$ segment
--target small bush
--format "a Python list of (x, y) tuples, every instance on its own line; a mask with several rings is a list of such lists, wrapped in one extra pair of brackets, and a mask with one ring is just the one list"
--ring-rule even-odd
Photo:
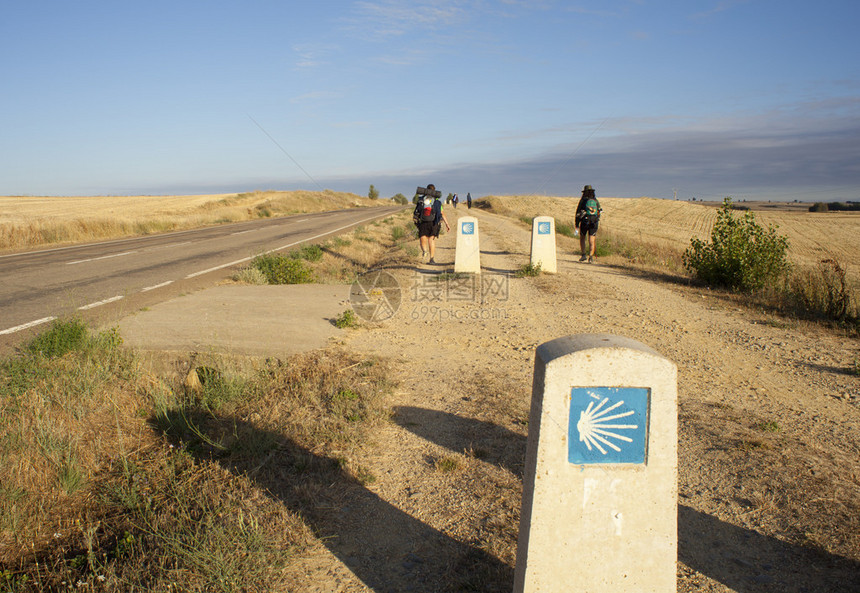
[(358, 320), (355, 314), (352, 309), (347, 309), (336, 319), (334, 323), (336, 327), (343, 329), (348, 328), (356, 327), (358, 324)]
[(261, 270), (255, 267), (248, 267), (240, 270), (232, 276), (234, 281), (255, 285), (263, 285), (267, 284), (267, 279)]
[(284, 284), (294, 284), (309, 283), (313, 282), (313, 273), (302, 260), (287, 256), (276, 254), (267, 254), (254, 258), (251, 265), (261, 271), (265, 276), (268, 283), (277, 285)]
[(36, 336), (26, 347), (30, 352), (40, 354), (49, 358), (59, 357), (69, 352), (82, 350), (88, 345), (88, 331), (84, 322), (79, 319), (55, 320), (50, 329)]
[(542, 271), (540, 263), (536, 264), (529, 263), (522, 266), (515, 274), (517, 278), (539, 276)]
[(294, 259), (300, 259), (313, 262), (319, 261), (323, 256), (323, 249), (318, 245), (306, 245), (296, 250), (290, 252), (290, 256)]
[(710, 244), (695, 238), (683, 256), (683, 266), (699, 279), (711, 285), (752, 292), (758, 290), (767, 285), (773, 286), (786, 275), (790, 267), (787, 257), (788, 239), (776, 234), (776, 227), (770, 226), (766, 229), (755, 222), (753, 211), (747, 211), (742, 218), (736, 218), (733, 213), (731, 199), (726, 198), (712, 230)]

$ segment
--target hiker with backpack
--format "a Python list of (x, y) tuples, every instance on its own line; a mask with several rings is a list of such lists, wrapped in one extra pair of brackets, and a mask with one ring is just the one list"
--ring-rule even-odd
[[(585, 185), (575, 215), (575, 226), (579, 228), (581, 253), (580, 262), (587, 261), (593, 264), (596, 245), (596, 234), (602, 209), (599, 202), (596, 197), (595, 191), (591, 185)], [(589, 244), (589, 249), (586, 255), (586, 236)]]
[(418, 228), (419, 242), (422, 253), (422, 260), (429, 253), (429, 263), (435, 264), (435, 240), (439, 235), (441, 228), (441, 222), (445, 223), (446, 231), (450, 231), (450, 226), (442, 208), (441, 192), (436, 191), (434, 184), (428, 184), (426, 188), (419, 187), (417, 191), (417, 202), (413, 214), (413, 221)]

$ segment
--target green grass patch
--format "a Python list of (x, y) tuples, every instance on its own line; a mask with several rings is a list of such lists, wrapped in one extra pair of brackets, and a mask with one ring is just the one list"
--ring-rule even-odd
[(62, 356), (72, 351), (78, 351), (87, 347), (89, 343), (89, 338), (86, 324), (81, 319), (73, 318), (64, 320), (55, 320), (47, 331), (39, 334), (26, 345), (26, 349), (32, 353), (37, 353), (50, 358)]
[(535, 265), (530, 262), (522, 266), (516, 271), (515, 276), (519, 278), (526, 277), (533, 277), (538, 276), (542, 273), (541, 264), (539, 263)]
[(357, 317), (352, 309), (346, 309), (341, 315), (336, 318), (334, 322), (335, 326), (342, 329), (351, 328), (357, 327), (359, 322)]
[(570, 238), (574, 238), (578, 237), (574, 226), (570, 224), (557, 222), (556, 225), (556, 233)]
[(322, 247), (315, 244), (303, 246), (296, 250), (290, 252), (289, 256), (294, 259), (299, 259), (312, 262), (319, 261), (323, 256), (324, 252)]
[(313, 272), (302, 259), (280, 254), (264, 254), (253, 259), (251, 265), (262, 273), (269, 284), (277, 285), (310, 283), (314, 281)]
[(434, 464), (436, 471), (443, 473), (453, 473), (461, 469), (462, 465), (460, 460), (458, 458), (451, 456), (445, 456), (436, 460)]
[(779, 424), (775, 421), (769, 421), (767, 422), (759, 422), (756, 426), (760, 431), (773, 433), (780, 432), (780, 428)]

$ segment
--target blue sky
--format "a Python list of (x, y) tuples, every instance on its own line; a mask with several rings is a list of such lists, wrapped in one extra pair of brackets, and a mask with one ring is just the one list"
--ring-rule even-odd
[(333, 189), (365, 194), (372, 182), (385, 197), (432, 182), (445, 193), (578, 195), (584, 183), (596, 186), (599, 196), (631, 196), (807, 200), (860, 198), (860, 4), (854, 0), (582, 0), (466, 0), (172, 1), (8, 0), (0, 11), (0, 195), (107, 195), (228, 192), (261, 189)]

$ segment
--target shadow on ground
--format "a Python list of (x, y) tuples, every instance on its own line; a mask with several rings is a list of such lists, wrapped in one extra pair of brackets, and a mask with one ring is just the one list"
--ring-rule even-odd
[[(678, 559), (691, 569), (740, 593), (761, 593), (777, 591), (784, 593), (857, 593), (860, 589), (860, 563), (808, 547), (792, 544), (721, 520), (713, 516), (684, 505), (678, 505)], [(526, 438), (498, 425), (439, 411), (406, 406), (396, 409), (394, 419), (400, 426), (436, 444), (456, 452), (479, 449), (484, 451), (483, 460), (506, 468), (522, 476), (522, 460), (525, 456)]]
[[(512, 589), (513, 569), (482, 550), (454, 539), (399, 510), (366, 488), (334, 459), (314, 453), (280, 434), (232, 417), (219, 418), (207, 412), (186, 412), (158, 420), (160, 427), (169, 426), (168, 437), (176, 443), (184, 443), (199, 461), (215, 461), (236, 475), (246, 475), (292, 511), (298, 513), (311, 527), (322, 543), (359, 579), (374, 592), (381, 593), (456, 591), (508, 592)], [(232, 442), (226, 449), (212, 444)]]
[(728, 523), (702, 512), (679, 504), (679, 560), (694, 570), (715, 580), (739, 593), (761, 593), (778, 591), (784, 593), (857, 593), (860, 589), (860, 564), (855, 561), (809, 548), (792, 544)]

